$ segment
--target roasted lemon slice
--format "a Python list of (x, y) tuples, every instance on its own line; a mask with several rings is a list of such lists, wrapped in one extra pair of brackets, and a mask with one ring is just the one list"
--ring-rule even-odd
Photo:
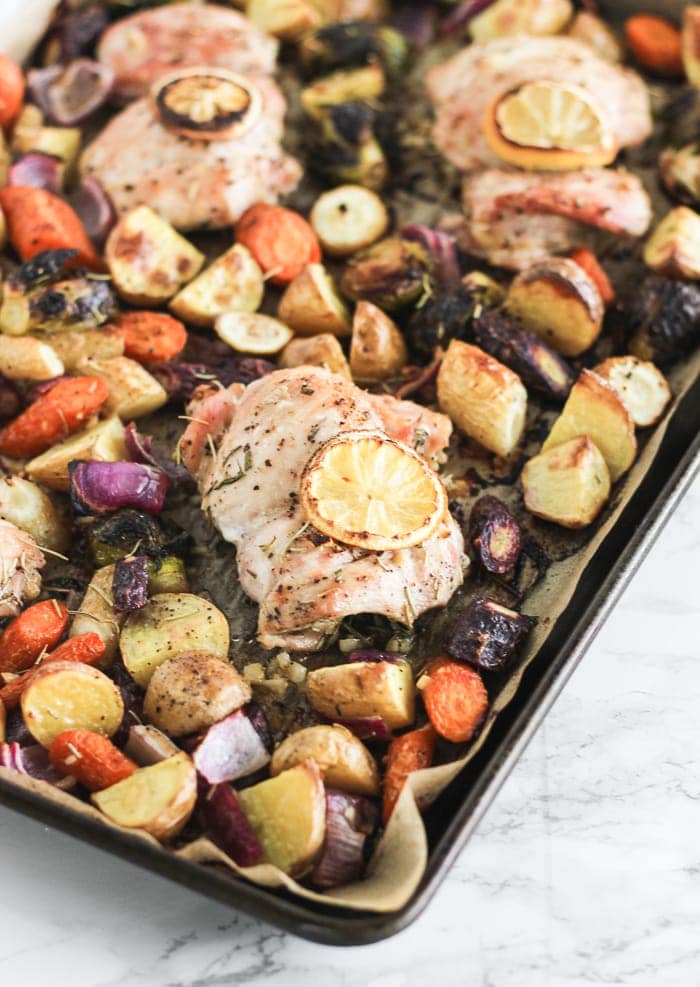
[(260, 117), (262, 102), (259, 90), (249, 79), (222, 68), (204, 68), (194, 67), (181, 69), (158, 79), (152, 90), (152, 97), (163, 125), (183, 136), (204, 140), (237, 139), (250, 130)]
[(301, 503), (311, 524), (323, 533), (340, 542), (373, 551), (407, 548), (422, 543), (433, 534), (447, 513), (447, 495), (440, 479), (423, 459), (409, 447), (378, 432), (357, 431), (343, 433), (323, 445), (310, 460), (302, 476)]
[(573, 85), (565, 85), (549, 81), (537, 81), (525, 84), (494, 99), (486, 110), (483, 124), (485, 136), (490, 147), (505, 162), (528, 170), (569, 170), (607, 165), (616, 158), (617, 146), (605, 112), (584, 89)]

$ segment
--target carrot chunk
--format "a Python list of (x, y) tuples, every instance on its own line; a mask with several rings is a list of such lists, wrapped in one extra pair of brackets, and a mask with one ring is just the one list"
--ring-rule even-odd
[(382, 818), (385, 825), (388, 821), (410, 772), (431, 766), (436, 737), (433, 727), (430, 725), (411, 731), (393, 739), (388, 748), (383, 788)]
[(122, 314), (111, 323), (111, 327), (117, 330), (124, 342), (124, 351), (126, 356), (145, 363), (170, 360), (181, 352), (187, 341), (187, 331), (182, 322), (166, 314), (150, 311), (136, 311)]
[(96, 249), (90, 240), (78, 216), (70, 205), (53, 193), (41, 188), (17, 185), (4, 187), (0, 192), (0, 202), (7, 221), (10, 242), (24, 262), (42, 251), (66, 248), (76, 248), (79, 252), (75, 261), (97, 271), (104, 271), (104, 265)]
[(5, 685), (0, 690), (0, 699), (7, 710), (18, 706), (25, 688), (29, 685), (38, 669), (56, 661), (70, 661), (95, 666), (105, 654), (105, 645), (101, 638), (94, 631), (68, 639), (43, 658), (40, 664), (30, 668)]
[(597, 287), (603, 301), (606, 306), (615, 301), (615, 292), (607, 275), (594, 254), (588, 248), (577, 248), (569, 254), (570, 258), (582, 268), (586, 272)]
[(418, 681), (417, 686), (421, 693), (429, 719), (438, 734), (451, 742), (459, 743), (470, 739), (482, 722), (488, 707), (488, 697), (486, 689), (478, 672), (469, 666), (439, 656), (429, 663), (424, 674)]
[(237, 242), (247, 247), (272, 283), (280, 285), (289, 283), (300, 273), (307, 264), (321, 261), (321, 250), (319, 242), (311, 226), (300, 214), (281, 206), (259, 203), (249, 208), (237, 222), (235, 232)]
[(681, 32), (672, 24), (663, 18), (645, 14), (641, 14), (629, 18), (624, 25), (625, 36), (634, 58), (640, 67), (656, 74), (669, 77), (677, 77), (683, 75)]
[(43, 394), (12, 422), (0, 431), (0, 453), (11, 457), (26, 458), (36, 456), (84, 426), (90, 417), (98, 411), (109, 395), (109, 387), (100, 377), (82, 376), (61, 380)]
[(91, 791), (99, 791), (109, 787), (131, 776), (137, 769), (137, 765), (117, 748), (107, 737), (89, 730), (66, 730), (54, 739), (49, 749), (49, 757), (53, 766), (58, 770), (75, 777), (79, 782)]
[(21, 68), (11, 59), (6, 55), (0, 53), (0, 127), (4, 128), (11, 124), (19, 114), (23, 102), (25, 90), (25, 81)]
[(4, 630), (0, 636), (0, 672), (20, 672), (31, 666), (44, 650), (51, 649), (57, 644), (67, 627), (69, 618), (68, 611), (64, 604), (56, 600), (52, 599), (31, 605), (13, 620)]

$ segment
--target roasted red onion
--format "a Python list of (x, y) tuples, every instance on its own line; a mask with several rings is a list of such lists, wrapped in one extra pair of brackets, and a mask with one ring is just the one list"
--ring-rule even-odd
[(140, 766), (148, 766), (166, 759), (178, 753), (179, 749), (170, 738), (156, 728), (150, 725), (137, 724), (130, 727), (127, 741), (124, 747), (124, 753)]
[(88, 119), (108, 99), (114, 80), (112, 68), (87, 58), (78, 58), (65, 65), (59, 64), (40, 69), (30, 69), (26, 76), (30, 94), (49, 120), (62, 126), (74, 126)]
[(7, 184), (11, 186), (21, 185), (45, 189), (56, 194), (60, 194), (63, 187), (63, 162), (59, 157), (38, 152), (31, 152), (22, 156), (11, 165), (8, 172)]
[(367, 662), (376, 663), (381, 662), (396, 663), (405, 659), (403, 655), (380, 651), (373, 649), (365, 649), (351, 652), (346, 657), (346, 661), (351, 662)]
[(66, 62), (89, 53), (100, 36), (110, 23), (109, 14), (102, 4), (90, 4), (78, 9), (65, 11), (59, 14), (55, 28), (49, 38), (48, 53), (52, 61)]
[(117, 221), (117, 213), (112, 201), (98, 180), (94, 177), (88, 176), (81, 181), (77, 189), (70, 197), (70, 203), (80, 219), (90, 239), (99, 246), (103, 245), (109, 233)]
[(136, 683), (129, 673), (120, 656), (112, 664), (107, 673), (119, 690), (124, 707), (124, 714), (120, 726), (112, 739), (119, 746), (125, 743), (132, 727), (141, 723), (143, 718), (143, 704), (144, 692)]
[(27, 392), (27, 401), (30, 405), (39, 398), (47, 393), (56, 385), (62, 381), (70, 379), (69, 375), (64, 374), (41, 382), (37, 384)]
[(13, 382), (0, 373), (0, 421), (4, 421), (15, 417), (20, 412), (22, 405), (21, 397)]
[[(246, 384), (275, 370), (275, 365), (260, 358), (231, 356), (230, 348), (225, 358), (217, 357), (209, 361), (166, 361), (149, 365), (149, 370), (159, 381), (173, 401), (187, 401), (199, 385), (216, 381), (225, 387), (237, 381)], [(188, 354), (200, 347), (187, 345)]]
[(22, 747), (17, 743), (0, 743), (0, 766), (10, 769), (38, 780), (45, 781), (59, 788), (66, 789), (74, 787), (75, 779), (66, 777), (54, 768), (50, 761), (47, 750), (39, 744)]
[(401, 383), (394, 393), (395, 397), (399, 399), (405, 399), (418, 392), (423, 388), (435, 383), (442, 361), (442, 354), (439, 354), (431, 363), (423, 367), (412, 368), (415, 370), (415, 375), (406, 378), (405, 382)]
[(361, 877), (364, 869), (364, 850), (367, 837), (374, 832), (378, 821), (377, 807), (366, 797), (333, 790), (326, 790), (326, 832), (323, 848), (311, 874), (310, 881), (316, 888), (323, 890), (346, 884)]
[(270, 754), (260, 734), (244, 710), (238, 710), (210, 727), (194, 751), (193, 760), (199, 774), (209, 783), (217, 783), (236, 780), (250, 775), (264, 767), (270, 760)]
[(435, 38), (437, 14), (434, 4), (423, 0), (405, 0), (400, 4), (396, 4), (391, 19), (391, 24), (408, 40), (419, 47), (423, 47), (431, 42)]
[(219, 784), (203, 790), (198, 801), (198, 805), (204, 827), (212, 841), (241, 867), (253, 866), (262, 860), (262, 850), (256, 835), (239, 805), (235, 791), (227, 784)]
[(451, 234), (420, 224), (409, 224), (400, 230), (401, 238), (419, 242), (429, 254), (432, 262), (432, 273), (436, 281), (444, 285), (452, 285), (458, 283), (461, 276), (458, 263), (455, 241)]
[(119, 613), (130, 612), (140, 609), (148, 603), (148, 568), (149, 560), (146, 555), (119, 559), (115, 564), (112, 586), (113, 604), (114, 610)]
[(320, 720), (325, 723), (342, 725), (361, 740), (389, 741), (392, 735), (383, 718), (379, 716), (375, 716), (352, 718), (330, 718), (319, 716)]
[(173, 461), (167, 450), (154, 441), (152, 436), (138, 432), (135, 422), (130, 422), (125, 428), (125, 442), (128, 455), (133, 462), (144, 463), (162, 471), (172, 482), (186, 482), (192, 479), (188, 471), (182, 466)]
[(441, 33), (447, 33), (458, 30), (464, 27), (476, 16), (492, 4), (495, 0), (463, 0), (455, 10), (443, 20), (440, 26)]
[(148, 514), (157, 515), (163, 506), (168, 486), (168, 478), (162, 471), (144, 464), (125, 461), (110, 462), (94, 461), (75, 461), (69, 465), (70, 477), (70, 493), (73, 506), (80, 513), (106, 513), (126, 507), (136, 509)]

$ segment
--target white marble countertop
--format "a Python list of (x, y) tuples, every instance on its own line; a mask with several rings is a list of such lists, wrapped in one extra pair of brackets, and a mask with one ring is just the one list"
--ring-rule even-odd
[(412, 927), (385, 943), (343, 951), (297, 940), (0, 807), (0, 982), (37, 986), (46, 983), (76, 987), (209, 987), (238, 984), (299, 987), (312, 981), (322, 987), (403, 987), (415, 984), (497, 987), (568, 987), (591, 984), (620, 984), (630, 987), (688, 987), (700, 983), (700, 748), (698, 707), (700, 699), (700, 481), (696, 481), (428, 909)]

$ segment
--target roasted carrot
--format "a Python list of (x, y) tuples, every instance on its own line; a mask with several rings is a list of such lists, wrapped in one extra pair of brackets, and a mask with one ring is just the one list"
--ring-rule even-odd
[(382, 816), (384, 824), (386, 825), (407, 779), (411, 772), (430, 766), (432, 762), (436, 737), (434, 729), (431, 725), (411, 731), (393, 739), (389, 746), (386, 761), (386, 770), (383, 785), (383, 793)]
[(19, 675), (0, 689), (0, 699), (8, 710), (19, 705), (22, 693), (32, 680), (37, 670), (55, 661), (69, 661), (91, 665), (97, 665), (105, 653), (105, 645), (101, 638), (96, 633), (90, 632), (66, 640), (51, 652), (43, 657), (40, 663)]
[(0, 127), (4, 128), (11, 124), (19, 114), (23, 102), (25, 90), (25, 81), (21, 68), (5, 54), (0, 54)]
[(109, 396), (109, 387), (100, 377), (82, 376), (61, 380), (35, 400), (26, 410), (0, 431), (0, 453), (11, 457), (26, 458), (36, 456), (84, 426), (92, 415), (96, 413)]
[(571, 252), (569, 256), (586, 272), (597, 287), (603, 301), (606, 306), (615, 301), (615, 292), (607, 275), (594, 254), (586, 248), (578, 248)]
[(57, 644), (67, 627), (69, 618), (68, 611), (64, 604), (54, 599), (50, 599), (31, 605), (12, 621), (4, 630), (0, 636), (0, 672), (20, 672), (31, 666), (44, 650), (49, 650)]
[(94, 270), (104, 271), (104, 264), (87, 234), (78, 216), (70, 205), (53, 193), (41, 188), (17, 185), (6, 187), (0, 191), (0, 204), (7, 220), (9, 241), (24, 262), (42, 251), (66, 248), (74, 248), (79, 251), (75, 261)]
[(625, 36), (634, 58), (640, 67), (658, 75), (669, 77), (677, 77), (683, 74), (681, 34), (675, 26), (663, 18), (646, 14), (639, 14), (628, 19), (624, 26)]
[(49, 748), (49, 757), (53, 766), (58, 770), (75, 777), (80, 783), (91, 791), (100, 791), (127, 778), (137, 770), (137, 765), (117, 748), (107, 737), (89, 730), (78, 729), (65, 731), (56, 737)]
[(138, 311), (120, 314), (110, 325), (123, 338), (125, 355), (138, 361), (147, 363), (170, 360), (181, 352), (187, 341), (187, 332), (183, 323), (167, 314), (150, 311)]
[(460, 743), (470, 739), (484, 719), (488, 706), (488, 695), (480, 676), (476, 670), (464, 664), (440, 656), (429, 662), (424, 674), (417, 682), (430, 721), (438, 734), (451, 742)]
[(280, 285), (289, 283), (300, 273), (307, 264), (320, 261), (321, 257), (320, 244), (311, 226), (300, 214), (281, 206), (259, 203), (249, 208), (238, 221), (235, 228), (236, 241), (248, 248), (271, 282)]

